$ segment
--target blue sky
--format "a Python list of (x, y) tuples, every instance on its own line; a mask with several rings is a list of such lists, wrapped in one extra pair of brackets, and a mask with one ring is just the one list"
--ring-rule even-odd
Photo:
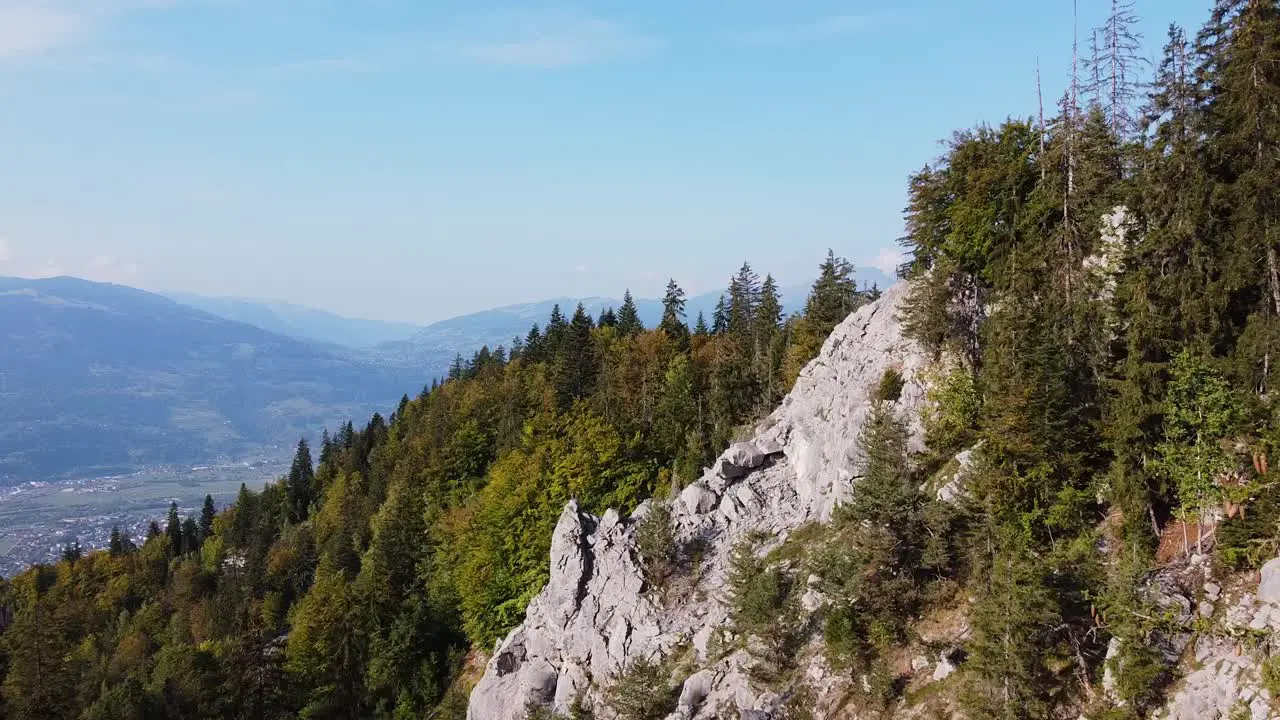
[[(907, 175), (935, 156), (953, 129), (1034, 113), (1037, 58), (1050, 104), (1068, 76), (1072, 27), (1071, 0), (857, 2), (820, 0), (602, 0), (574, 4), (445, 0), (0, 0), (0, 274), (73, 274), (157, 289), (288, 300), (353, 315), (422, 322), (501, 304), (561, 295), (658, 295), (670, 274), (694, 293), (717, 289), (744, 259), (787, 284), (808, 281), (828, 246), (860, 264), (891, 265), (901, 229)], [(1138, 0), (1150, 55), (1155, 56), (1170, 20), (1198, 27), (1210, 0)], [(1108, 0), (1080, 0), (1082, 39), (1107, 10)]]

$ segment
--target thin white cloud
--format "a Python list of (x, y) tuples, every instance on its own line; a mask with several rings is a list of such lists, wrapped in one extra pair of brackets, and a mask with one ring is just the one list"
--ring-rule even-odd
[(738, 34), (735, 39), (741, 44), (757, 46), (771, 46), (801, 44), (851, 35), (864, 31), (874, 21), (872, 16), (847, 14), (832, 16), (814, 21), (754, 30)]
[(107, 20), (132, 12), (165, 9), (176, 6), (181, 0), (0, 0), (0, 62), (47, 54), (53, 51), (84, 44)]
[(19, 248), (0, 238), (0, 274), (39, 279), (67, 275), (103, 282), (132, 283), (142, 275), (141, 269), (136, 263), (123, 261), (109, 254), (101, 254), (83, 260), (77, 259), (68, 262), (66, 258), (48, 257), (42, 260), (36, 260), (22, 254)]
[(612, 21), (596, 17), (557, 13), (538, 16), (489, 15), (478, 24), (486, 27), (472, 29), (461, 38), (443, 44), (437, 49), (447, 58), (489, 65), (540, 68), (561, 68), (596, 63), (644, 51), (653, 47), (653, 41), (646, 37), (632, 33)]
[(906, 255), (899, 249), (890, 247), (880, 249), (876, 257), (865, 264), (880, 270), (891, 278), (895, 277), (898, 266), (902, 264), (906, 259)]
[(0, 61), (31, 55), (35, 55), (76, 42), (87, 34), (92, 24), (91, 17), (85, 13), (62, 7), (35, 4), (36, 0), (21, 4), (0, 0)]

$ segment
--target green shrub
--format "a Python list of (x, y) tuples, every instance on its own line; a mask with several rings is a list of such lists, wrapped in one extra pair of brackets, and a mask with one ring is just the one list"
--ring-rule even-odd
[(1121, 642), (1119, 651), (1110, 662), (1116, 681), (1116, 692), (1118, 697), (1130, 706), (1142, 709), (1153, 707), (1161, 701), (1164, 689), (1170, 680), (1170, 669), (1159, 651), (1145, 644), (1134, 642)]
[(646, 576), (650, 583), (661, 588), (676, 570), (678, 563), (678, 547), (676, 542), (674, 521), (669, 503), (664, 501), (655, 501), (637, 525), (636, 532), (636, 543), (642, 559)]
[(895, 402), (900, 398), (905, 382), (900, 372), (895, 368), (888, 368), (883, 374), (874, 394), (874, 399), (879, 402)]
[(801, 620), (797, 605), (794, 578), (780, 566), (769, 563), (757, 555), (755, 544), (749, 539), (736, 546), (731, 561), (729, 583), (731, 598), (731, 617), (735, 631), (745, 636), (753, 636), (759, 639), (763, 653), (756, 659), (763, 661), (752, 668), (752, 678), (762, 682), (773, 682), (793, 666), (795, 653), (801, 638)]
[(732, 618), (736, 631), (747, 634), (760, 634), (776, 622), (786, 605), (792, 589), (791, 579), (780, 567), (767, 565), (764, 560), (758, 557), (753, 543), (744, 542), (735, 547), (731, 562), (729, 581)]
[(661, 720), (676, 709), (678, 702), (678, 690), (671, 684), (669, 675), (661, 664), (642, 659), (634, 662), (616, 677), (608, 692), (607, 704), (623, 720)]
[(1272, 697), (1280, 697), (1280, 656), (1274, 656), (1269, 658), (1262, 663), (1260, 670), (1260, 674), (1264, 686), (1270, 693)]
[(980, 396), (972, 374), (963, 366), (958, 366), (933, 385), (927, 394), (928, 408), (924, 418), (925, 442), (930, 451), (939, 456), (949, 456), (973, 443), (980, 410)]

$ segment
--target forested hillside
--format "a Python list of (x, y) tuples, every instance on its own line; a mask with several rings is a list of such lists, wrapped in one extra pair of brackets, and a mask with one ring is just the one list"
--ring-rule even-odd
[[(1278, 494), (1266, 458), (1275, 456), (1278, 429), (1274, 369), (1280, 342), (1280, 9), (1274, 0), (1218, 0), (1206, 25), (1193, 36), (1172, 26), (1153, 77), (1139, 71), (1132, 8), (1119, 2), (1054, 118), (1006, 122), (956, 133), (944, 157), (912, 177), (908, 220), (913, 296), (907, 319), (914, 334), (944, 355), (959, 359), (960, 387), (972, 387), (975, 406), (947, 401), (941, 407), (965, 408), (973, 424), (942, 424), (930, 439), (930, 452), (941, 458), (980, 441), (980, 460), (968, 481), (972, 531), (967, 587), (975, 598), (968, 654), (968, 707), (980, 717), (1048, 716), (1067, 687), (1078, 697), (1093, 697), (1108, 638), (1119, 639), (1112, 663), (1122, 715), (1142, 715), (1159, 702), (1173, 668), (1152, 643), (1160, 632), (1168, 633), (1167, 615), (1140, 586), (1156, 564), (1206, 548), (1211, 535), (1222, 567), (1250, 567), (1276, 555)], [(1145, 101), (1133, 102), (1149, 80)]]
[(743, 265), (714, 316), (685, 319), (683, 290), (670, 283), (660, 326), (644, 329), (631, 303), (595, 317), (554, 309), (547, 322), (505, 348), (484, 349), (386, 418), (376, 415), (360, 429), (349, 424), (322, 441), (317, 457), (302, 443), (289, 475), (258, 493), (245, 487), (232, 508), (183, 521), (175, 512), (139, 546), (122, 537), (105, 552), (69, 551), (58, 565), (32, 568), (3, 586), (3, 700), (7, 718), (423, 717), (442, 703), (439, 717), (462, 717), (467, 699), (462, 691), (447, 692), (470, 649), (484, 650), (521, 617), (528, 600), (545, 583), (551, 529), (568, 498), (595, 510), (629, 507), (696, 476), (741, 425), (775, 404), (833, 327), (867, 298), (856, 290), (849, 263), (832, 255), (822, 265), (803, 314), (783, 322), (776, 284)]
[[(959, 707), (972, 718), (1145, 718), (1164, 704), (1180, 664), (1166, 640), (1215, 633), (1213, 609), (1189, 621), (1158, 604), (1152, 578), (1198, 555), (1220, 574), (1257, 567), (1280, 550), (1280, 489), (1269, 467), (1280, 439), (1274, 378), (1280, 334), (1280, 7), (1274, 0), (1217, 0), (1207, 24), (1193, 35), (1172, 26), (1157, 68), (1141, 68), (1132, 9), (1118, 1), (1054, 111), (955, 133), (941, 158), (910, 178), (904, 324), (935, 358), (921, 453), (910, 454), (895, 407), (903, 382), (886, 371), (860, 442), (866, 465), (852, 504), (764, 557), (744, 547), (729, 579), (736, 649), (761, 652), (757, 682), (790, 698), (786, 717), (812, 717), (793, 675), (800, 644), (812, 630), (852, 689), (837, 714), (888, 718), (924, 700), (900, 651), (920, 642), (917, 621), (945, 611), (962, 616), (967, 630), (954, 657)], [(174, 518), (137, 549), (126, 544), (27, 571), (4, 587), (3, 695), (7, 717), (461, 718), (467, 703), (458, 677), (468, 653), (488, 653), (546, 581), (551, 530), (571, 497), (592, 513), (636, 504), (694, 480), (741, 427), (775, 404), (835, 325), (861, 303), (842, 260), (830, 257), (801, 316), (781, 325), (774, 285), (742, 267), (714, 318), (685, 319), (680, 289), (671, 285), (661, 326), (645, 330), (630, 306), (594, 318), (565, 309), (506, 349), (483, 351), (392, 414), (325, 439), (314, 472), (305, 446), (288, 477), (202, 523)], [(611, 712), (622, 718), (661, 718), (674, 709), (677, 666), (641, 661), (613, 681)], [(1269, 634), (1256, 628), (1230, 639), (1262, 654), (1252, 671), (1280, 690)], [(698, 565), (667, 566), (669, 537), (655, 531), (640, 553), (663, 581)], [(828, 600), (811, 618), (796, 609), (812, 581)], [(921, 490), (958, 475), (964, 487), (936, 496)]]

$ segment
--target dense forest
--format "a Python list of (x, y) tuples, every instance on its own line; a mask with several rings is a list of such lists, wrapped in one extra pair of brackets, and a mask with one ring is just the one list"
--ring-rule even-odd
[(628, 293), (621, 306), (592, 319), (579, 307), (567, 318), (560, 310), (506, 348), (482, 349), (389, 414), (324, 435), (317, 456), (301, 441), (289, 474), (258, 492), (244, 487), (233, 505), (219, 513), (208, 499), (199, 518), (180, 518), (176, 508), (139, 543), (115, 533), (105, 552), (68, 547), (60, 563), (32, 568), (0, 587), (0, 667), (4, 716), (12, 718), (275, 718), (464, 717), (466, 692), (453, 686), (471, 648), (485, 650), (522, 618), (527, 601), (545, 584), (551, 532), (565, 502), (574, 497), (587, 509), (634, 508), (639, 501), (695, 478), (741, 425), (772, 409), (836, 324), (878, 291), (856, 288), (850, 263), (829, 253), (802, 314), (783, 318), (776, 282), (742, 265), (713, 317), (686, 321), (683, 289), (669, 282), (660, 326), (644, 328)]
[[(1053, 112), (957, 132), (941, 157), (910, 178), (904, 277), (912, 285), (904, 322), (938, 360), (924, 457), (902, 458), (900, 433), (884, 415), (872, 415), (867, 495), (849, 509), (877, 573), (855, 572), (861, 594), (891, 603), (877, 610), (855, 599), (828, 624), (829, 641), (892, 642), (905, 632), (902, 612), (917, 614), (943, 594), (920, 585), (942, 581), (971, 599), (972, 635), (965, 646), (965, 706), (974, 718), (1050, 717), (1069, 699), (1095, 701), (1109, 640), (1120, 640), (1110, 667), (1121, 703), (1089, 717), (1145, 717), (1160, 701), (1173, 669), (1150, 640), (1168, 628), (1142, 585), (1158, 566), (1209, 548), (1221, 568), (1253, 568), (1280, 550), (1280, 490), (1268, 467), (1280, 437), (1273, 373), (1280, 349), (1280, 8), (1276, 0), (1219, 0), (1197, 34), (1172, 26), (1156, 67), (1143, 68), (1133, 9), (1116, 1)], [(487, 651), (516, 622), (545, 579), (550, 532), (565, 501), (575, 497), (588, 511), (630, 507), (694, 479), (741, 427), (773, 408), (837, 322), (875, 293), (856, 291), (847, 262), (830, 255), (802, 315), (782, 319), (775, 284), (743, 265), (713, 318), (684, 318), (682, 290), (670, 283), (659, 328), (643, 328), (630, 302), (597, 318), (558, 311), (508, 348), (484, 349), (389, 415), (324, 437), (315, 466), (304, 443), (288, 476), (222, 511), (183, 521), (175, 512), (138, 547), (121, 537), (106, 552), (69, 549), (62, 563), (30, 569), (0, 588), (4, 714), (13, 718), (254, 718), (463, 717), (467, 653)], [(955, 545), (924, 579), (929, 522), (912, 487), (966, 448), (981, 450), (950, 524)], [(893, 531), (873, 536), (859, 530), (875, 520)]]
[(1219, 0), (1195, 37), (1173, 25), (1151, 78), (1141, 66), (1132, 5), (1117, 1), (1052, 118), (1016, 119), (955, 134), (944, 157), (911, 177), (906, 244), (913, 255), (905, 271), (913, 283), (907, 320), (912, 332), (950, 362), (956, 374), (947, 404), (973, 423), (944, 423), (929, 443), (939, 458), (981, 442), (981, 461), (968, 481), (973, 639), (968, 645), (968, 706), (980, 717), (1045, 717), (1067, 686), (1090, 697), (1110, 637), (1121, 640), (1113, 663), (1124, 716), (1146, 713), (1159, 699), (1171, 668), (1151, 643), (1166, 616), (1140, 588), (1156, 564), (1199, 549), (1215, 527), (1216, 560), (1227, 567), (1254, 566), (1276, 554), (1280, 499), (1267, 462), (1280, 438), (1273, 372), (1280, 346), (1280, 7), (1274, 0)]

